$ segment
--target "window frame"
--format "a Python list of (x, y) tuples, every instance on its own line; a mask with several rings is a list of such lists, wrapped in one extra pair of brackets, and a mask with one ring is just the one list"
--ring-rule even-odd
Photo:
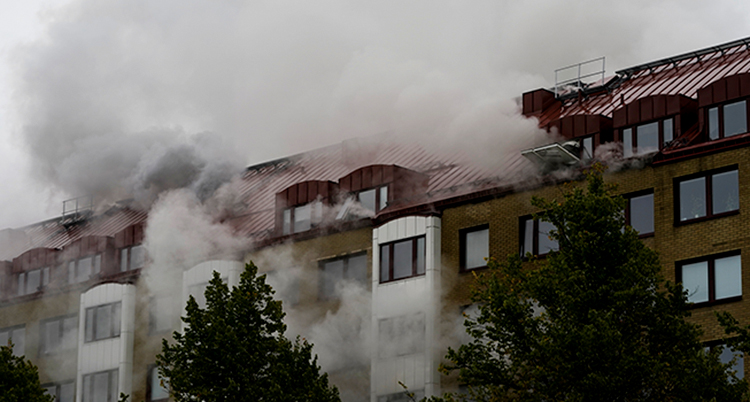
[[(323, 209), (323, 205), (322, 201), (318, 200), (316, 201), (312, 201), (304, 204), (296, 205), (285, 208), (282, 210), (281, 227), (283, 236), (292, 235), (309, 231), (315, 229), (322, 221)], [(305, 207), (310, 207), (310, 221), (309, 228), (302, 230), (296, 230), (295, 225), (295, 220), (296, 210)], [(289, 217), (289, 226), (287, 231), (285, 215), (288, 213)]]
[[(119, 272), (126, 272), (135, 270), (140, 269), (145, 267), (147, 260), (147, 254), (144, 245), (141, 243), (120, 248), (118, 262), (119, 260)], [(143, 260), (140, 267), (133, 267), (133, 249), (138, 247), (142, 248), (143, 256)], [(126, 253), (126, 266), (123, 266), (123, 253)]]
[[(580, 149), (580, 155), (579, 157), (582, 162), (586, 163), (594, 160), (594, 155), (596, 146), (595, 141), (596, 134), (592, 134), (594, 135), (589, 135), (578, 138), (579, 145)], [(586, 146), (586, 141), (590, 141), (591, 145), (591, 150), (590, 155)]]
[[(55, 386), (55, 394), (51, 396), (53, 396), (55, 402), (60, 402), (60, 395), (62, 390), (62, 386), (68, 385), (72, 385), (73, 395), (73, 401), (75, 401), (75, 394), (76, 390), (75, 384), (75, 380), (68, 380), (70, 381), (57, 382), (53, 382), (42, 384), (41, 388), (45, 389), (45, 391), (49, 388)], [(46, 395), (51, 395), (48, 391)]]
[[(540, 219), (532, 217), (534, 215), (527, 215), (519, 217), (519, 253), (521, 258), (525, 260), (528, 250), (525, 250), (525, 246), (526, 222), (529, 220), (533, 220), (533, 224), (532, 229), (534, 233), (532, 240), (532, 249), (531, 254), (538, 258), (545, 258), (548, 254), (559, 251), (559, 240), (556, 240), (557, 244), (557, 249), (543, 253), (539, 253), (539, 225)], [(558, 230), (553, 224), (554, 230)], [(551, 224), (551, 222), (543, 221)]]
[[(81, 388), (82, 395), (81, 396), (81, 402), (101, 402), (99, 401), (90, 401), (86, 399), (87, 395), (93, 394), (93, 389), (94, 385), (93, 376), (106, 373), (108, 376), (108, 389), (107, 402), (117, 402), (119, 394), (119, 369), (111, 369), (109, 370), (104, 370), (96, 372), (93, 372), (82, 375), (81, 379), (82, 383)], [(88, 394), (86, 389), (85, 389), (87, 378), (90, 378), (89, 384), (91, 388)]]
[[(708, 141), (714, 141), (735, 136), (744, 134), (748, 132), (742, 133), (738, 133), (727, 136), (725, 134), (725, 119), (724, 108), (727, 106), (742, 102), (745, 102), (745, 125), (746, 131), (750, 129), (749, 119), (750, 115), (750, 99), (746, 98), (741, 99), (734, 99), (730, 101), (713, 104), (705, 107), (705, 124), (706, 130), (705, 134)], [(718, 134), (716, 138), (711, 138), (711, 110), (717, 109), (718, 128), (717, 126)]]
[[(426, 274), (426, 257), (427, 253), (426, 240), (426, 235), (421, 235), (407, 238), (380, 244), (379, 247), (379, 264), (378, 268), (379, 276), (379, 284), (383, 284), (423, 276)], [(396, 244), (410, 242), (412, 243), (412, 273), (408, 276), (394, 279), (394, 249)], [(425, 263), (424, 272), (419, 273), (418, 260), (418, 245), (419, 239), (423, 239), (425, 244), (424, 249), (424, 261)], [(388, 259), (388, 279), (383, 281), (382, 273), (383, 255), (382, 251), (384, 247), (389, 247)]]
[[(41, 320), (39, 326), (39, 340), (38, 344), (39, 348), (39, 354), (46, 356), (58, 354), (70, 351), (77, 350), (78, 344), (77, 345), (78, 318), (77, 314), (71, 314), (67, 315), (59, 316)], [(51, 350), (46, 343), (46, 325), (56, 321), (58, 322), (58, 326), (60, 338), (58, 342), (59, 346)], [(65, 325), (65, 321), (69, 319), (75, 319), (75, 324), (72, 328), (77, 334), (72, 338), (76, 341), (69, 347), (65, 347), (64, 340), (66, 336)]]
[(625, 217), (625, 224), (632, 228), (631, 222), (632, 212), (631, 201), (635, 198), (643, 197), (648, 195), (652, 195), (652, 203), (651, 218), (653, 222), (654, 226), (653, 231), (644, 233), (639, 232), (639, 238), (646, 238), (655, 236), (655, 229), (656, 225), (654, 189), (652, 188), (650, 189), (642, 190), (635, 192), (622, 195), (622, 197), (626, 200)]
[(726, 252), (693, 258), (675, 262), (675, 278), (676, 282), (682, 284), (683, 274), (682, 270), (684, 266), (702, 262), (707, 262), (707, 271), (708, 300), (703, 302), (692, 302), (692, 308), (698, 308), (740, 301), (743, 299), (742, 288), (740, 284), (740, 295), (716, 299), (715, 261), (719, 259), (736, 256), (740, 256), (740, 278), (742, 275), (742, 259), (740, 250), (733, 250)]
[[(68, 273), (68, 284), (72, 285), (73, 284), (84, 283), (100, 275), (102, 270), (103, 253), (97, 253), (77, 258), (66, 262)], [(81, 260), (91, 259), (91, 264), (89, 270), (89, 275), (84, 279), (80, 279), (78, 270), (81, 262)]]
[(325, 264), (337, 261), (343, 261), (343, 280), (353, 280), (348, 276), (349, 268), (349, 261), (354, 258), (363, 257), (365, 258), (365, 281), (363, 285), (367, 285), (368, 281), (367, 274), (368, 270), (367, 257), (367, 251), (361, 251), (342, 256), (324, 259), (319, 261), (318, 264), (320, 279), (318, 289), (318, 300), (338, 300), (334, 295), (326, 295), (323, 290), (325, 287), (325, 278), (326, 274), (325, 269)]
[[(119, 301), (117, 302), (109, 303), (88, 307), (84, 311), (84, 343), (90, 343), (108, 339), (116, 338), (120, 336), (121, 332), (122, 303)], [(110, 325), (108, 335), (100, 338), (97, 333), (97, 317), (99, 309), (105, 307), (109, 307)], [(91, 339), (89, 336), (89, 311), (92, 311), (91, 330)], [(117, 310), (117, 314), (113, 313)]]
[(156, 375), (158, 376), (158, 366), (155, 364), (149, 364), (147, 367), (147, 375), (146, 398), (146, 402), (164, 402), (169, 400), (169, 390), (167, 389), (168, 396), (165, 398), (156, 399), (152, 399), (153, 387), (153, 376)]
[(467, 268), (467, 235), (474, 232), (487, 231), (488, 242), (487, 243), (487, 255), (485, 258), (489, 258), (490, 241), (489, 240), (489, 224), (484, 224), (458, 230), (459, 231), (459, 272), (466, 272), (478, 270), (487, 268), (487, 260), (485, 259), (485, 265)]
[[(353, 195), (356, 201), (364, 208), (364, 203), (363, 205), (360, 198), (360, 194), (369, 191), (374, 191), (375, 195), (375, 210), (372, 211), (376, 214), (388, 207), (388, 199), (390, 191), (389, 184), (385, 184), (356, 191)], [(382, 199), (383, 195), (382, 193), (385, 189), (385, 199), (384, 203)]]
[[(692, 174), (675, 178), (673, 180), (674, 208), (674, 225), (679, 226), (723, 217), (736, 215), (740, 213), (740, 207), (739, 202), (741, 198), (739, 194), (740, 187), (739, 182), (739, 169), (737, 164), (720, 168)], [(738, 204), (737, 209), (716, 214), (713, 213), (713, 181), (712, 177), (719, 174), (728, 173), (736, 170), (737, 174)], [(705, 215), (691, 219), (681, 220), (681, 208), (680, 183), (701, 178), (706, 179), (704, 188), (705, 192), (705, 207), (706, 211)]]
[[(679, 115), (670, 115), (665, 117), (636, 124), (620, 128), (622, 138), (623, 150), (623, 158), (627, 158), (638, 157), (663, 150), (669, 143), (675, 139), (675, 122)], [(638, 128), (652, 124), (657, 122), (657, 141), (658, 147), (656, 151), (642, 152), (635, 152), (638, 148)], [(664, 123), (667, 121), (671, 121), (672, 129), (672, 139), (668, 141), (665, 141), (665, 136)], [(630, 137), (630, 153), (626, 152), (626, 130)]]
[[(26, 341), (25, 343), (26, 333), (26, 327), (25, 323), (20, 325), (10, 326), (8, 327), (0, 328), (0, 334), (4, 333), (8, 333), (8, 339), (13, 342), (13, 354), (16, 356), (25, 356)], [(20, 338), (24, 339), (20, 343), (13, 340), (14, 332), (18, 330), (22, 330)], [(2, 346), (6, 346), (6, 344), (2, 344)], [(23, 352), (19, 354), (15, 352)]]
[[(51, 272), (51, 267), (49, 266), (33, 269), (18, 273), (16, 276), (17, 289), (16, 294), (18, 296), (24, 296), (42, 292), (49, 285)], [(39, 286), (33, 291), (29, 291), (28, 286), (28, 277), (30, 273), (39, 271)]]

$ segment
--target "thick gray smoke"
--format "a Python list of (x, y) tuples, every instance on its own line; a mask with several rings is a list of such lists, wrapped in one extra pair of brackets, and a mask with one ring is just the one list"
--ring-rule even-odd
[[(347, 138), (389, 131), (401, 135), (473, 145), (468, 150), (489, 159), (524, 131), (505, 130), (503, 116), (513, 107), (502, 103), (526, 90), (549, 85), (554, 68), (604, 55), (608, 56), (608, 70), (729, 40), (747, 34), (748, 16), (736, 3), (711, 4), (699, 1), (663, 2), (538, 1), (524, 2), (500, 1), (463, 2), (437, 1), (355, 3), (335, 1), (315, 2), (276, 2), (176, 0), (97, 1), (79, 0), (45, 14), (46, 37), (16, 50), (11, 58), (15, 68), (14, 99), (35, 176), (68, 196), (93, 194), (106, 201), (136, 196), (148, 204), (162, 188), (194, 187), (204, 194), (214, 188), (213, 180), (226, 177), (227, 167), (265, 160)], [(225, 145), (205, 153), (221, 138)], [(224, 156), (217, 167), (209, 157)]]

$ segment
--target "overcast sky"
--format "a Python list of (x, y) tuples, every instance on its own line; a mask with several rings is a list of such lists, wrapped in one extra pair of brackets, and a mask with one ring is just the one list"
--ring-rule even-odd
[(22, 226), (59, 215), (63, 199), (90, 193), (112, 200), (137, 192), (164, 178), (152, 177), (153, 167), (175, 159), (189, 164), (224, 163), (226, 167), (251, 164), (351, 138), (385, 132), (441, 138), (453, 135), (501, 136), (502, 129), (490, 126), (487, 114), (508, 113), (507, 101), (526, 91), (553, 84), (555, 68), (606, 55), (607, 74), (628, 66), (750, 36), (750, 4), (734, 1), (499, 1), (326, 1), (90, 0), (0, 0), (0, 173), (3, 185), (0, 195), (0, 228)]

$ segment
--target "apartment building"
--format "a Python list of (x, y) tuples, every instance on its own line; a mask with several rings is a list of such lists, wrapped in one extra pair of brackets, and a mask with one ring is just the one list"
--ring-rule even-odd
[(181, 328), (179, 317), (190, 294), (202, 303), (202, 291), (215, 270), (231, 285), (236, 284), (245, 262), (253, 260), (276, 288), (288, 314), (290, 330), (313, 340), (322, 365), (347, 401), (403, 401), (403, 382), (416, 394), (429, 396), (460, 388), (456, 381), (436, 371), (447, 347), (462, 341), (461, 312), (467, 307), (474, 274), (486, 268), (485, 258), (528, 252), (539, 255), (555, 251), (557, 245), (547, 237), (549, 223), (532, 220), (531, 196), (559, 197), (559, 185), (595, 159), (611, 166), (606, 176), (627, 199), (626, 221), (640, 232), (643, 241), (659, 252), (666, 279), (684, 283), (694, 304), (693, 320), (703, 326), (706, 343), (722, 337), (712, 312), (728, 310), (743, 322), (750, 322), (750, 305), (742, 298), (750, 282), (743, 258), (750, 244), (743, 228), (750, 227), (745, 209), (750, 201), (750, 137), (748, 126), (750, 87), (750, 39), (744, 39), (624, 69), (591, 81), (584, 77), (522, 94), (518, 116), (551, 133), (545, 143), (517, 150), (498, 149), (498, 161), (479, 164), (462, 151), (446, 152), (386, 135), (350, 141), (249, 167), (229, 187), (242, 203), (215, 220), (248, 245), (236, 256), (219, 253), (185, 266), (154, 266), (148, 245), (149, 214), (123, 203), (101, 211), (84, 199), (55, 219), (0, 233), (0, 342), (12, 337), (17, 355), (22, 353), (39, 366), (42, 384), (61, 401), (114, 401), (120, 392), (131, 394), (132, 400), (160, 401), (169, 399), (153, 370), (162, 339)]

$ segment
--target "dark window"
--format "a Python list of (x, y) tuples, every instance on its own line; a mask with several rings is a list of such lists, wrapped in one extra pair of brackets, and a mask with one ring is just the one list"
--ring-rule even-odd
[(424, 398), (424, 390), (409, 390), (409, 393), (413, 393), (413, 395), (409, 395), (406, 391), (383, 395), (378, 396), (377, 402), (404, 402), (419, 401)]
[(622, 130), (623, 136), (623, 157), (629, 157), (647, 154), (661, 149), (672, 140), (674, 135), (673, 128), (673, 118), (666, 119), (626, 128)]
[(373, 212), (378, 213), (387, 206), (388, 196), (388, 186), (383, 186), (360, 191), (357, 195), (357, 199), (363, 207)]
[(159, 333), (169, 331), (172, 329), (173, 305), (173, 299), (169, 296), (159, 296), (150, 298), (150, 316), (149, 325), (151, 333)]
[(382, 319), (378, 320), (378, 346), (380, 358), (385, 358), (415, 354), (424, 352), (425, 336), (425, 319), (423, 313), (414, 314)]
[(476, 227), (459, 231), (460, 239), (460, 269), (465, 270), (469, 270), (479, 268), (486, 267), (486, 260), (489, 256), (489, 229), (488, 224)]
[(143, 245), (137, 245), (120, 249), (120, 271), (123, 272), (137, 269), (141, 268), (145, 265), (146, 259), (146, 251)]
[(101, 254), (81, 258), (68, 262), (68, 283), (78, 283), (88, 281), (92, 274), (98, 274), (101, 270)]
[(321, 299), (332, 299), (337, 297), (336, 292), (336, 285), (346, 280), (358, 283), (363, 286), (367, 285), (367, 253), (358, 254), (322, 261), (320, 262), (321, 276), (319, 293)]
[(704, 173), (684, 178), (675, 179), (675, 196), (678, 207), (675, 211), (677, 215), (676, 222), (682, 222), (730, 214), (739, 210), (739, 196), (738, 169), (734, 167), (729, 170), (710, 173)]
[(708, 109), (708, 132), (710, 140), (729, 137), (747, 132), (747, 102), (744, 100), (740, 101), (712, 107)]
[(147, 394), (147, 402), (167, 401), (169, 397), (168, 385), (166, 380), (159, 375), (157, 365), (149, 365), (148, 371)]
[(654, 195), (651, 189), (648, 193), (638, 193), (626, 196), (627, 202), (625, 215), (626, 219), (626, 224), (630, 226), (638, 232), (642, 238), (654, 234)]
[(75, 382), (69, 381), (70, 382), (59, 383), (55, 383), (42, 385), (42, 388), (45, 389), (46, 393), (54, 397), (54, 402), (75, 402)]
[(300, 233), (309, 230), (316, 225), (322, 220), (322, 202), (316, 201), (303, 205), (285, 209), (282, 214), (282, 234)]
[(49, 354), (63, 351), (76, 349), (77, 345), (78, 323), (77, 316), (67, 316), (63, 317), (58, 317), (40, 322), (40, 354)]
[(118, 302), (89, 308), (86, 309), (85, 328), (85, 341), (89, 342), (116, 337), (120, 335), (121, 302)]
[(49, 284), (50, 278), (50, 266), (38, 269), (24, 272), (18, 274), (18, 295), (25, 295), (35, 293), (42, 290), (46, 286)]
[(118, 369), (83, 375), (82, 395), (83, 394), (82, 402), (116, 402), (118, 399)]
[(380, 282), (382, 283), (421, 275), (425, 274), (425, 237), (421, 236), (415, 238), (384, 244), (380, 246)]
[(13, 343), (13, 354), (17, 356), (21, 356), (25, 354), (25, 326), (14, 326), (16, 327), (11, 327), (0, 329), (0, 345), (4, 346), (8, 345), (9, 341)]
[(688, 292), (688, 301), (697, 305), (708, 304), (719, 301), (728, 301), (739, 300), (742, 295), (742, 282), (741, 257), (739, 253), (733, 253), (681, 262), (677, 264), (677, 281), (682, 283), (683, 288)]
[(559, 248), (558, 241), (550, 238), (550, 232), (556, 229), (552, 223), (544, 221), (540, 221), (529, 216), (521, 218), (520, 223), (520, 253), (522, 257), (529, 253), (536, 255), (545, 255), (553, 251), (557, 251)]

